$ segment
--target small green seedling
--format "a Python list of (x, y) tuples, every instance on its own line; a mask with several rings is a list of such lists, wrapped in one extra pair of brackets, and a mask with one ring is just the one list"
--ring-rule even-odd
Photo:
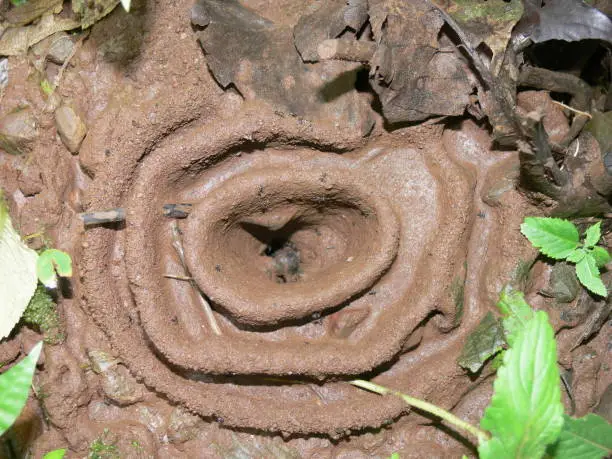
[(545, 311), (533, 311), (525, 301), (522, 293), (505, 289), (498, 305), (502, 313), (502, 322), (508, 348), (503, 354), (503, 361), (494, 383), (494, 393), (479, 426), (472, 425), (449, 412), (429, 403), (367, 381), (357, 380), (350, 382), (356, 386), (383, 395), (392, 394), (401, 398), (408, 404), (438, 417), (475, 438), (478, 444), (478, 454), (481, 459), (537, 459), (545, 456), (554, 459), (596, 459), (610, 456), (612, 452), (612, 426), (604, 419), (593, 414), (577, 419), (564, 415), (560, 389), (560, 377), (557, 364), (556, 343), (553, 330)]
[(27, 401), (35, 369), (42, 347), (42, 342), (39, 342), (23, 360), (0, 375), (0, 435), (7, 431), (15, 421), (23, 409)]
[(64, 458), (66, 453), (66, 449), (59, 449), (46, 453), (43, 457), (43, 459), (62, 459)]
[(601, 222), (594, 224), (586, 230), (584, 243), (581, 243), (578, 230), (574, 224), (567, 220), (556, 218), (527, 217), (521, 227), (522, 234), (526, 236), (529, 241), (545, 255), (556, 260), (564, 260), (576, 264), (576, 274), (582, 285), (592, 292), (603, 297), (607, 297), (607, 290), (600, 276), (600, 271), (612, 258), (605, 248), (596, 245), (601, 237)]
[(43, 91), (45, 95), (49, 96), (54, 93), (54, 88), (52, 84), (46, 79), (43, 79), (40, 83), (41, 90)]
[(120, 459), (119, 452), (112, 434), (109, 429), (104, 429), (102, 434), (90, 444), (88, 458), (91, 459)]
[(57, 275), (64, 277), (72, 277), (72, 261), (70, 255), (58, 249), (46, 249), (38, 257), (36, 265), (36, 273), (39, 280), (45, 287), (52, 289), (57, 288), (58, 282)]

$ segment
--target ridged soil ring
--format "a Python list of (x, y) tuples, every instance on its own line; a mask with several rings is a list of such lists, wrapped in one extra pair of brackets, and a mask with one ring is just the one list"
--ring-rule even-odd
[[(425, 155), (409, 148), (370, 161), (327, 152), (347, 148), (335, 131), (272, 116), (264, 127), (250, 112), (231, 125), (192, 126), (174, 132), (146, 149), (135, 146), (120, 157), (112, 158), (97, 175), (88, 192), (91, 209), (125, 206), (127, 216), (126, 229), (97, 228), (87, 231), (81, 265), (86, 307), (107, 335), (123, 360), (148, 386), (203, 416), (213, 416), (232, 426), (301, 433), (336, 433), (349, 429), (380, 425), (407, 409), (398, 399), (373, 396), (336, 380), (375, 371), (377, 383), (414, 383), (416, 392), (427, 392), (426, 381), (432, 374), (417, 370), (434, 357), (440, 364), (434, 368), (439, 379), (457, 376), (449, 355), (436, 355), (435, 346), (416, 359), (401, 353), (409, 345), (412, 333), (435, 311), (450, 311), (454, 306), (448, 287), (462, 268), (466, 249), (472, 186), (464, 173), (435, 143)], [(298, 222), (291, 234), (301, 252), (311, 251), (312, 266), (304, 266), (303, 279), (282, 285), (273, 284), (259, 269), (242, 265), (240, 259), (257, 260), (256, 244), (244, 232), (244, 224), (262, 226), (273, 232), (292, 222)], [(191, 202), (194, 214), (181, 223), (189, 268), (202, 290), (210, 296), (224, 335), (212, 335), (189, 283), (163, 277), (181, 270), (171, 242), (170, 221), (161, 214), (162, 205), (169, 202)], [(343, 247), (336, 255), (327, 257), (310, 235), (299, 233), (316, 228)], [(318, 391), (294, 379), (300, 376), (321, 380)], [(260, 283), (262, 296), (255, 301), (246, 294)], [(280, 305), (274, 301), (284, 290), (286, 297)], [(218, 283), (213, 280), (225, 270), (226, 278)], [(284, 384), (274, 377), (289, 377)], [(338, 329), (352, 332), (345, 336)]]
[[(201, 288), (213, 302), (223, 307), (235, 321), (252, 326), (272, 326), (284, 322), (295, 321), (338, 306), (372, 286), (389, 267), (396, 256), (399, 237), (399, 223), (386, 199), (363, 186), (360, 174), (340, 168), (322, 170), (298, 168), (254, 170), (226, 181), (202, 200), (193, 210), (186, 222), (185, 239), (186, 255), (191, 272)], [(291, 243), (299, 258), (294, 281), (279, 280), (273, 271), (273, 263), (266, 263), (265, 249), (276, 241)]]

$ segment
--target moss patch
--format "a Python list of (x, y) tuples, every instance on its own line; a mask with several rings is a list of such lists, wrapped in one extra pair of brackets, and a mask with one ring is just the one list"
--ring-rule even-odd
[(24, 323), (38, 329), (44, 336), (45, 342), (52, 344), (56, 344), (62, 342), (64, 338), (56, 303), (45, 287), (39, 283), (34, 294), (23, 315), (22, 319)]

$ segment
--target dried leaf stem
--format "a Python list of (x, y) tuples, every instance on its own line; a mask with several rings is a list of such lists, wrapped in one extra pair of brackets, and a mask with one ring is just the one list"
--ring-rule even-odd
[(180, 230), (176, 221), (173, 221), (171, 226), (172, 232), (172, 244), (181, 262), (185, 274), (184, 278), (189, 278), (188, 281), (196, 293), (211, 328), (214, 334), (219, 336), (223, 334), (215, 318), (211, 307), (207, 300), (206, 300), (202, 291), (191, 276), (185, 261), (185, 254), (182, 242)]

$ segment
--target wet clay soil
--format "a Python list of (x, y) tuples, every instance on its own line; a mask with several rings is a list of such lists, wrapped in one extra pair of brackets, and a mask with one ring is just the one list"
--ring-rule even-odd
[[(138, 2), (129, 16), (119, 9), (93, 28), (67, 69), (58, 94), (81, 114), (89, 130), (77, 156), (71, 154), (57, 137), (51, 107), (31, 77), (28, 57), (10, 58), (10, 81), (2, 100), (2, 111), (28, 103), (39, 121), (39, 134), (29, 154), (20, 157), (0, 155), (0, 180), (11, 205), (11, 214), (23, 235), (45, 230), (57, 246), (73, 255), (77, 274), (61, 292), (59, 304), (66, 340), (45, 349), (35, 384), (45, 396), (31, 399), (14, 436), (22, 444), (30, 443), (35, 458), (54, 448), (69, 447), (69, 457), (85, 457), (91, 442), (103, 436), (117, 445), (122, 457), (246, 457), (330, 458), (385, 457), (396, 451), (403, 457), (457, 457), (472, 451), (463, 442), (418, 413), (412, 413), (399, 399), (369, 394), (345, 383), (357, 376), (424, 398), (475, 422), (491, 396), (491, 369), (471, 377), (455, 363), (469, 333), (493, 306), (501, 288), (512, 280), (519, 262), (535, 260), (536, 254), (517, 230), (525, 215), (541, 215), (517, 190), (518, 153), (491, 150), (487, 131), (472, 121), (424, 125), (388, 130), (370, 108), (372, 94), (350, 91), (313, 114), (288, 112), (273, 100), (220, 88), (206, 68), (206, 59), (189, 24), (190, 1), (162, 2)], [(610, 381), (603, 334), (573, 350), (577, 334), (560, 334), (561, 364), (582, 369), (573, 395), (577, 415), (591, 410)], [(294, 25), (300, 9), (313, 7), (314, 1), (281, 2), (288, 13), (280, 18), (275, 3), (245, 2), (268, 19)], [(77, 212), (125, 208), (126, 222), (84, 229)], [(0, 346), (4, 362), (28, 350), (40, 336), (27, 328)], [(187, 273), (211, 305), (222, 334), (214, 334), (192, 283), (177, 278)], [(167, 219), (161, 209), (168, 203), (192, 204), (187, 219)], [(184, 267), (173, 244), (173, 225), (177, 224), (185, 250)], [(364, 135), (363, 122), (377, 121), (371, 133)], [(347, 105), (355, 110), (355, 116), (346, 116)]]

